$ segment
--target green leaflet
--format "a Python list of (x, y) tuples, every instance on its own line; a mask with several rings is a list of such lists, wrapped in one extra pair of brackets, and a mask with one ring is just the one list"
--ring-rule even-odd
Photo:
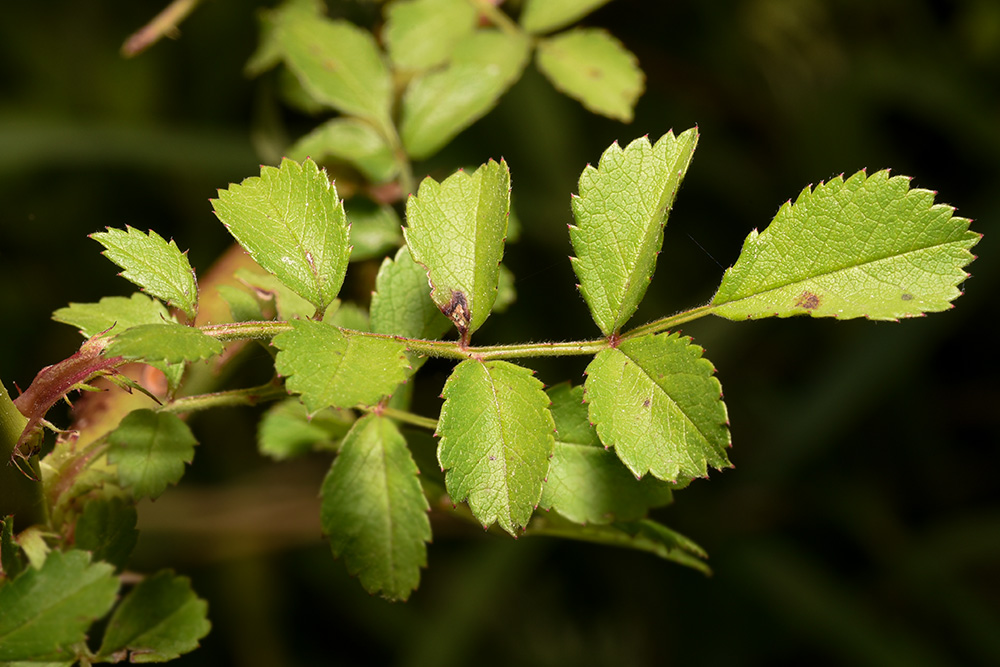
[(311, 321), (299, 320), (291, 322), (293, 330), (274, 337), (273, 343), (279, 350), (274, 366), (280, 375), (288, 376), (286, 386), (290, 392), (299, 394), (311, 414), (329, 406), (349, 408), (359, 405), (375, 405), (384, 397), (390, 395), (407, 376), (408, 365), (404, 345), (392, 339), (350, 334), (328, 324)]
[(432, 290), (431, 298), (445, 315), (449, 316), (465, 339), (481, 326), (488, 316), (496, 299), (499, 276), (499, 264), (502, 259), (510, 204), (510, 174), (506, 163), (491, 160), (471, 175), (462, 171), (456, 172), (440, 184), (428, 177), (421, 182), (416, 196), (411, 196), (407, 202), (405, 238), (415, 261), (426, 267)]
[(89, 624), (105, 615), (114, 603), (119, 584), (111, 565), (104, 563), (91, 563), (90, 553), (72, 550), (64, 553), (56, 551), (49, 554), (41, 568), (29, 567), (17, 578), (0, 585), (0, 661), (61, 661), (74, 658), (73, 645), (84, 641)]
[(578, 20), (608, 2), (610, 0), (526, 0), (520, 19), (520, 23), (525, 30), (532, 33), (539, 33), (548, 32), (568, 25)]
[(185, 252), (181, 252), (172, 239), (169, 243), (153, 231), (147, 234), (127, 226), (125, 231), (109, 227), (107, 232), (94, 233), (89, 236), (105, 247), (104, 255), (124, 269), (120, 275), (129, 280), (151, 295), (159, 298), (180, 309), (193, 319), (197, 311), (198, 290), (194, 272), (188, 260)]
[(408, 248), (399, 248), (394, 258), (385, 258), (376, 277), (376, 288), (371, 301), (371, 329), (376, 333), (397, 335), (410, 338), (437, 339), (450, 328), (450, 322), (431, 299), (426, 269), (415, 262)]
[(385, 257), (387, 253), (403, 245), (402, 222), (395, 209), (388, 205), (378, 205), (369, 200), (356, 197), (349, 202), (347, 213), (351, 226), (351, 239), (352, 243), (351, 258), (352, 262)]
[(514, 536), (526, 525), (541, 496), (542, 486), (554, 447), (554, 422), (548, 408), (549, 400), (530, 370), (504, 361), (483, 362), (469, 359), (457, 364), (445, 385), (443, 393), (445, 402), (442, 408), (437, 432), (441, 437), (438, 456), (441, 467), (445, 470), (448, 493), (455, 502), (467, 501), (474, 515), (486, 527), (495, 522)]
[(302, 160), (309, 158), (319, 162), (332, 158), (350, 163), (358, 169), (375, 184), (389, 181), (399, 172), (400, 165), (390, 146), (382, 135), (369, 123), (356, 118), (341, 117), (325, 122), (297, 141), (288, 151), (288, 157), (294, 160)]
[(170, 322), (174, 320), (162, 303), (140, 293), (135, 293), (128, 297), (105, 297), (96, 303), (71, 303), (66, 307), (56, 310), (52, 316), (53, 320), (76, 327), (87, 339), (115, 327), (111, 333), (117, 333), (137, 325)]
[(590, 111), (624, 122), (632, 122), (634, 105), (644, 89), (644, 76), (635, 56), (605, 31), (597, 29), (574, 29), (539, 42), (537, 57), (538, 67), (557, 89), (579, 101)]
[(247, 178), (241, 183), (219, 191), (219, 198), (212, 201), (216, 215), (255, 261), (322, 312), (333, 302), (340, 290), (350, 257), (349, 226), (335, 187), (311, 159), (300, 164), (284, 158), (279, 168), (263, 166), (260, 177)]
[(176, 323), (163, 323), (159, 324), (143, 324), (130, 328), (115, 336), (108, 348), (107, 356), (121, 356), (127, 359), (172, 363), (203, 360), (222, 353), (224, 344), (196, 328)]
[[(274, 310), (280, 320), (307, 319), (315, 314), (316, 308), (309, 300), (305, 299), (272, 274), (259, 273), (243, 268), (236, 271), (234, 277), (254, 291), (256, 296), (264, 302), (273, 301), (274, 305)], [(339, 308), (339, 301), (335, 299), (324, 313), (329, 312), (331, 308)]]
[(161, 571), (137, 584), (117, 607), (108, 624), (98, 655), (98, 659), (116, 662), (125, 658), (126, 651), (131, 663), (166, 662), (199, 647), (198, 641), (209, 632), (211, 625), (207, 619), (207, 603), (195, 595), (187, 577), (178, 576), (168, 571)]
[(122, 420), (117, 429), (108, 435), (108, 461), (117, 466), (121, 486), (130, 490), (134, 498), (139, 499), (144, 497), (157, 498), (170, 484), (176, 484), (184, 474), (185, 465), (193, 460), (196, 440), (187, 425), (176, 415), (144, 409), (131, 412)]
[(618, 331), (634, 313), (646, 290), (655, 268), (656, 257), (662, 245), (663, 229), (679, 185), (685, 174), (698, 141), (697, 127), (675, 136), (669, 131), (653, 145), (644, 137), (634, 141), (623, 150), (615, 143), (604, 152), (596, 169), (589, 166), (580, 174), (579, 195), (571, 199), (576, 225), (570, 228), (570, 239), (577, 255), (570, 260), (580, 281), (580, 288), (595, 321), (606, 336)]
[(389, 115), (392, 102), (392, 79), (371, 33), (343, 20), (332, 21), (321, 16), (311, 7), (303, 8), (287, 5), (274, 15), (272, 33), (285, 62), (311, 97), (343, 113), (368, 119), (381, 129), (390, 126)]
[(387, 5), (386, 20), (383, 35), (391, 59), (398, 69), (418, 71), (430, 69), (443, 64), (448, 60), (459, 41), (473, 32), (477, 22), (476, 9), (466, 0), (400, 0)]
[(325, 409), (310, 417), (303, 403), (296, 399), (289, 399), (270, 408), (264, 415), (258, 425), (258, 447), (260, 452), (276, 460), (283, 460), (298, 457), (322, 445), (330, 446), (343, 438), (351, 427), (354, 419), (353, 414), (348, 410)]
[(555, 449), (550, 465), (539, 506), (545, 509), (553, 509), (575, 523), (606, 524), (616, 521), (633, 521), (645, 517), (650, 508), (668, 504), (672, 499), (671, 485), (651, 477), (638, 480), (625, 468), (614, 452), (604, 449), (588, 416), (588, 410), (583, 401), (583, 387), (571, 387), (566, 383), (551, 388), (547, 393), (552, 402), (550, 409), (556, 425)]
[(424, 159), (434, 154), (459, 133), (492, 109), (501, 95), (520, 77), (530, 51), (530, 43), (521, 35), (508, 35), (496, 30), (478, 30), (461, 41), (455, 48), (449, 63), (443, 70), (430, 72), (411, 81), (404, 96), (400, 133), (407, 152), (413, 159)]
[(344, 558), (349, 572), (357, 576), (366, 590), (394, 600), (406, 600), (419, 583), (421, 568), (426, 566), (426, 544), (431, 538), (431, 528), (427, 513), (430, 509), (420, 484), (419, 473), (401, 434), (389, 419), (369, 414), (357, 422), (346, 438), (322, 486), (321, 522), (335, 556)]
[(765, 232), (749, 234), (737, 263), (727, 270), (712, 303), (712, 313), (735, 320), (777, 316), (807, 315), (845, 319), (864, 317), (879, 320), (891, 320), (944, 310), (961, 294), (957, 285), (969, 276), (962, 269), (975, 258), (969, 251), (981, 237), (968, 229), (970, 220), (953, 215), (953, 207), (933, 203), (934, 193), (921, 189), (909, 189), (909, 179), (882, 170), (868, 177), (862, 170), (845, 181), (840, 177), (801, 192), (795, 203), (785, 203)]
[(596, 426), (601, 440), (607, 447), (614, 447), (620, 459), (638, 478), (650, 472), (657, 478), (671, 482), (705, 476), (709, 465), (718, 469), (730, 466), (725, 451), (730, 445), (726, 407), (721, 398), (722, 392), (711, 363), (702, 357), (702, 349), (676, 334), (665, 333), (626, 340), (617, 347), (600, 351), (588, 367), (585, 387), (590, 419)]
[(119, 572), (124, 569), (137, 542), (139, 533), (136, 529), (137, 513), (134, 503), (121, 497), (91, 499), (86, 504), (74, 528), (74, 537), (77, 548), (91, 552), (94, 560), (104, 561), (113, 564)]

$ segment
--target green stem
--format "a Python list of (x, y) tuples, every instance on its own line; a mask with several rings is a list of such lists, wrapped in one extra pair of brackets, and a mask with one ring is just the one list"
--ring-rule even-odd
[[(15, 532), (33, 525), (46, 522), (46, 511), (41, 477), (36, 455), (31, 456), (19, 466), (15, 464), (15, 457), (21, 455), (14, 450), (28, 420), (15, 406), (4, 385), (0, 381), (0, 517), (15, 515)], [(22, 467), (28, 468), (32, 475), (26, 474)]]
[(204, 326), (200, 328), (202, 332), (223, 342), (228, 342), (242, 340), (267, 340), (279, 334), (291, 331), (292, 327), (288, 322), (280, 321), (253, 321), (247, 322), (230, 323)]
[(712, 313), (715, 307), (709, 304), (702, 306), (654, 321), (631, 330), (621, 335), (622, 340), (658, 333), (676, 328), (680, 325), (703, 317)]
[(162, 406), (159, 412), (185, 413), (220, 407), (252, 406), (265, 402), (283, 399), (289, 396), (287, 390), (281, 385), (269, 383), (257, 387), (229, 390), (180, 398)]
[(362, 408), (367, 412), (374, 412), (386, 417), (394, 419), (398, 421), (434, 431), (437, 429), (437, 420), (397, 409), (386, 407), (377, 408), (379, 407), (367, 408)]

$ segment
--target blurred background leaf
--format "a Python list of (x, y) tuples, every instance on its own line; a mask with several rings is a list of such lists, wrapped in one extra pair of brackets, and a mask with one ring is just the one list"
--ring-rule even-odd
[[(701, 320), (684, 327), (718, 368), (733, 427), (733, 469), (694, 483), (654, 516), (700, 543), (711, 555), (712, 579), (639, 553), (539, 538), (509, 541), (436, 517), (427, 571), (409, 603), (392, 605), (367, 595), (320, 539), (317, 493), (329, 457), (318, 454), (274, 465), (256, 452), (251, 414), (233, 410), (191, 420), (202, 448), (180, 487), (139, 508), (141, 535), (132, 567), (147, 572), (168, 566), (192, 577), (194, 589), (209, 601), (213, 632), (177, 665), (310, 665), (314, 664), (483, 665), (727, 664), (732, 665), (991, 665), (1000, 663), (1000, 534), (997, 355), (988, 299), (998, 281), (996, 233), (1000, 211), (1000, 6), (993, 0), (727, 0), (709, 3), (613, 1), (585, 18), (581, 25), (606, 28), (638, 57), (647, 85), (629, 126), (594, 116), (554, 90), (532, 64), (496, 109), (428, 162), (416, 164), (415, 176), (445, 177), (455, 167), (506, 157), (523, 236), (504, 258), (516, 278), (517, 303), (477, 332), (479, 344), (596, 336), (568, 263), (569, 198), (581, 170), (611, 143), (698, 125), (703, 139), (670, 218), (658, 269), (635, 323), (708, 301), (751, 228), (763, 226), (803, 186), (866, 167), (910, 175), (986, 234), (955, 310), (903, 323)], [(253, 2), (205, 2), (181, 27), (181, 34), (128, 61), (118, 55), (124, 39), (160, 9), (159, 4), (56, 0), (7, 6), (0, 31), (0, 302), (4, 324), (0, 376), (25, 388), (38, 369), (73, 353), (78, 333), (47, 318), (58, 307), (132, 292), (86, 235), (110, 225), (151, 228), (185, 248), (200, 276), (228, 242), (207, 201), (217, 190), (253, 174), (322, 120), (278, 105), (278, 73), (250, 82), (241, 71), (258, 41)], [(450, 364), (431, 360), (415, 383), (418, 405), (431, 412)], [(585, 358), (531, 363), (545, 384), (581, 378)], [(342, 297), (368, 298), (378, 259), (352, 265)], [(374, 25), (378, 4), (330, 1), (330, 16)]]

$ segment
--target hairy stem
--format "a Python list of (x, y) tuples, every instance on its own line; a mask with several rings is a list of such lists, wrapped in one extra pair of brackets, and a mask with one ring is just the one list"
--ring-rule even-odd
[(252, 406), (261, 403), (288, 398), (289, 394), (281, 384), (269, 383), (261, 386), (239, 389), (222, 391), (179, 398), (162, 406), (158, 411), (176, 413), (185, 413), (220, 407)]

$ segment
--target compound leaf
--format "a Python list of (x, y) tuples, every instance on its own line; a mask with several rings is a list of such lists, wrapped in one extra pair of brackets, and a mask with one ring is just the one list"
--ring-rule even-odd
[(359, 405), (375, 405), (384, 397), (390, 395), (407, 376), (408, 364), (404, 345), (392, 339), (346, 333), (328, 324), (297, 319), (291, 322), (292, 330), (274, 337), (273, 344), (280, 349), (275, 364), (278, 373), (288, 377), (286, 386), (290, 392), (301, 394), (304, 403), (311, 414), (329, 406), (349, 408)]
[(115, 336), (108, 349), (108, 354), (129, 359), (171, 363), (203, 360), (222, 353), (223, 345), (220, 341), (204, 333), (197, 328), (175, 323), (161, 323), (159, 324), (144, 324), (132, 327)]
[(114, 327), (114, 333), (142, 324), (173, 322), (173, 318), (161, 302), (140, 293), (135, 293), (128, 297), (105, 297), (96, 303), (71, 303), (66, 307), (56, 310), (52, 317), (55, 321), (76, 327), (87, 338), (97, 335)]
[(604, 448), (589, 420), (587, 407), (583, 401), (583, 387), (571, 387), (566, 383), (552, 388), (547, 392), (552, 403), (551, 410), (556, 426), (555, 447), (539, 506), (545, 509), (554, 509), (560, 514), (576, 523), (606, 524), (615, 521), (631, 521), (643, 518), (650, 508), (668, 504), (672, 499), (672, 486), (651, 476), (637, 481), (614, 453)]
[(363, 586), (369, 593), (379, 593), (389, 599), (406, 600), (419, 583), (421, 568), (427, 566), (426, 544), (431, 538), (431, 528), (427, 514), (429, 507), (418, 478), (419, 472), (402, 435), (389, 419), (369, 414), (357, 422), (346, 437), (322, 487), (321, 521), (335, 557), (343, 557), (350, 574), (359, 576)]
[(138, 537), (137, 522), (137, 513), (134, 503), (119, 497), (90, 499), (85, 505), (82, 513), (75, 526), (74, 535), (76, 547), (91, 552), (94, 559), (111, 563), (119, 570), (123, 570), (137, 542)]
[(588, 110), (626, 123), (632, 121), (634, 106), (644, 88), (644, 76), (635, 56), (605, 31), (597, 29), (574, 29), (540, 41), (536, 58), (539, 69), (557, 89), (582, 103)]
[(610, 0), (526, 0), (524, 8), (520, 16), (520, 23), (525, 30), (532, 33), (539, 33), (548, 32), (568, 25), (578, 20), (608, 2)]
[(963, 268), (975, 258), (970, 252), (981, 236), (969, 230), (969, 219), (954, 216), (953, 207), (933, 203), (934, 192), (909, 188), (910, 179), (880, 171), (868, 177), (862, 170), (845, 181), (840, 177), (801, 192), (795, 203), (786, 202), (764, 233), (751, 232), (735, 265), (728, 269), (712, 302), (712, 313), (735, 320), (800, 315), (846, 319), (862, 317), (879, 320), (893, 320), (948, 309), (960, 293), (957, 285), (969, 277)]
[(89, 625), (108, 612), (114, 603), (119, 584), (112, 566), (106, 563), (92, 563), (90, 554), (79, 549), (66, 552), (51, 551), (40, 569), (29, 567), (17, 578), (0, 585), (0, 661), (59, 661), (73, 658), (72, 645), (85, 641)]
[(677, 190), (685, 174), (698, 141), (697, 127), (675, 136), (670, 131), (652, 146), (646, 137), (635, 140), (622, 150), (616, 142), (603, 153), (598, 168), (587, 166), (579, 179), (579, 195), (571, 199), (576, 225), (570, 228), (570, 236), (576, 256), (570, 260), (580, 281), (580, 288), (595, 321), (605, 335), (611, 335), (629, 320), (644, 295), (655, 268), (656, 257), (662, 245), (663, 230)]
[(167, 662), (198, 647), (200, 639), (207, 635), (211, 626), (207, 618), (207, 603), (195, 594), (187, 577), (178, 576), (168, 571), (161, 571), (137, 584), (123, 600), (111, 617), (98, 653), (98, 659), (117, 662), (126, 658), (132, 663)]
[(309, 157), (319, 162), (331, 158), (347, 162), (359, 169), (368, 179), (375, 183), (389, 182), (399, 171), (400, 165), (391, 147), (380, 133), (369, 123), (357, 118), (340, 117), (325, 122), (297, 141), (288, 151), (288, 157), (294, 160), (303, 160)]
[(152, 230), (147, 234), (127, 226), (125, 230), (110, 228), (106, 231), (89, 235), (105, 247), (103, 254), (125, 270), (119, 275), (129, 280), (151, 295), (159, 298), (180, 309), (193, 319), (197, 311), (198, 290), (194, 272), (185, 253), (181, 252), (173, 240), (168, 242)]
[(459, 41), (473, 32), (477, 22), (477, 10), (466, 0), (405, 0), (391, 3), (386, 10), (386, 22), (383, 35), (391, 59), (398, 69), (417, 71), (430, 69), (443, 64), (448, 60)]
[(721, 398), (721, 388), (711, 363), (702, 357), (702, 349), (676, 334), (665, 333), (625, 340), (616, 348), (608, 348), (598, 353), (588, 367), (585, 387), (590, 419), (595, 424), (601, 441), (608, 447), (614, 447), (619, 457), (637, 478), (650, 472), (657, 478), (672, 482), (706, 476), (708, 464), (718, 469), (730, 466), (725, 452), (730, 444), (726, 407)]
[(431, 297), (440, 310), (452, 320), (463, 337), (470, 335), (486, 320), (496, 299), (499, 276), (499, 264), (503, 254), (510, 203), (510, 174), (505, 161), (497, 162), (491, 160), (471, 174), (462, 171), (456, 172), (440, 184), (428, 177), (421, 182), (416, 196), (411, 196), (407, 203), (405, 238), (415, 261), (426, 267), (432, 290)]
[(219, 198), (212, 200), (215, 213), (234, 237), (259, 265), (274, 275), (322, 312), (336, 299), (344, 279), (350, 255), (348, 222), (335, 188), (326, 175), (312, 160), (307, 159), (301, 164), (284, 158), (279, 168), (262, 166), (260, 177), (247, 178), (241, 183), (219, 191)]
[(491, 110), (499, 98), (520, 76), (527, 61), (530, 49), (529, 41), (523, 36), (506, 34), (496, 30), (479, 30), (466, 37), (455, 47), (448, 65), (442, 70), (432, 72), (411, 81), (403, 100), (401, 135), (407, 152), (413, 159), (424, 159), (435, 153), (460, 132)]
[(456, 502), (467, 501), (474, 515), (486, 527), (495, 522), (514, 536), (526, 525), (541, 496), (542, 486), (554, 447), (554, 422), (548, 409), (549, 401), (540, 383), (528, 369), (503, 361), (484, 362), (470, 359), (457, 364), (445, 385), (443, 393), (445, 399), (437, 431), (440, 436), (439, 461), (446, 474), (448, 495)]
[(303, 8), (287, 6), (278, 12), (273, 23), (273, 37), (278, 44), (285, 62), (307, 92), (315, 99), (343, 113), (370, 119), (379, 127), (387, 127), (392, 98), (392, 79), (371, 33), (343, 20), (331, 20), (321, 16), (311, 7)]
[(117, 465), (119, 478), (123, 487), (129, 489), (137, 500), (144, 497), (156, 498), (171, 484), (176, 484), (184, 474), (185, 464), (193, 461), (194, 447), (197, 442), (187, 425), (174, 414), (143, 409), (130, 412), (108, 437), (109, 444), (108, 461)]

